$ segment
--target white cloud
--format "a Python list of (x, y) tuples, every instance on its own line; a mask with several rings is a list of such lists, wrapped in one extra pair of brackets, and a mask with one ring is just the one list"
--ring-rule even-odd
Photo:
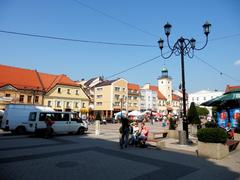
[(238, 66), (239, 64), (240, 66), (240, 60), (237, 60), (237, 62), (236, 60), (234, 64)]

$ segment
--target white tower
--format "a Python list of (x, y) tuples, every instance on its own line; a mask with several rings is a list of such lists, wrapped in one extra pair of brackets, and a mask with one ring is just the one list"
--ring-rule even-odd
[(158, 78), (158, 88), (161, 93), (166, 97), (167, 101), (167, 105), (171, 106), (172, 104), (172, 79), (169, 75), (168, 77), (168, 71), (166, 67), (164, 67), (163, 69), (162, 67), (161, 73), (162, 71), (162, 75)]

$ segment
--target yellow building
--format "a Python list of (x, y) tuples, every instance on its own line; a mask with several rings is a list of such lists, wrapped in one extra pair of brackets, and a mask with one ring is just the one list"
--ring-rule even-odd
[[(59, 111), (65, 111), (80, 112), (87, 113), (89, 105), (89, 98), (79, 85), (72, 81), (66, 76), (64, 75), (59, 75), (61, 76), (57, 76), (58, 80), (55, 80), (55, 82), (49, 86), (47, 86), (48, 82), (45, 81), (44, 83), (46, 86), (47, 93), (44, 96), (44, 105), (47, 106), (52, 107), (54, 110)], [(42, 78), (44, 79), (50, 82), (51, 82), (50, 79), (56, 79), (55, 75), (43, 74), (40, 75), (43, 76), (48, 76), (48, 78)]]
[(119, 79), (108, 81), (104, 81), (95, 86), (94, 90), (95, 94), (94, 99), (94, 103), (95, 111), (101, 112), (102, 117), (113, 117), (114, 113), (118, 112), (122, 110), (127, 110), (127, 105), (128, 87), (128, 83), (125, 79), (119, 78)]
[(136, 84), (128, 83), (128, 111), (132, 111), (136, 110), (140, 111), (140, 86)]

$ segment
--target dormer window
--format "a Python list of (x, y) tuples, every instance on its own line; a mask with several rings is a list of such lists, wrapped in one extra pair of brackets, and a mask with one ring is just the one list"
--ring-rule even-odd
[(61, 88), (59, 88), (57, 89), (58, 93), (61, 93)]

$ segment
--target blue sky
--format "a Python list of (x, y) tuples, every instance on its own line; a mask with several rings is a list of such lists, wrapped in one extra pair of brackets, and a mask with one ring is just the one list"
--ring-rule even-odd
[[(240, 0), (207, 0), (195, 1), (187, 0), (183, 1), (173, 0), (151, 0), (147, 1), (131, 0), (112, 1), (108, 0), (43, 0), (39, 1), (29, 0), (0, 0), (0, 30), (1, 30), (68, 38), (95, 41), (136, 44), (153, 45), (153, 47), (140, 47), (116, 46), (55, 40), (22, 36), (0, 33), (0, 64), (32, 69), (36, 69), (41, 72), (57, 74), (67, 74), (72, 80), (87, 79), (101, 75), (108, 77), (160, 55), (160, 51), (157, 42), (161, 36), (166, 41), (163, 27), (166, 22), (171, 22), (172, 28), (169, 42), (173, 43), (180, 37), (190, 38), (194, 37), (197, 41), (197, 46), (201, 46), (205, 39), (202, 26), (207, 19), (212, 25), (209, 42), (206, 48), (200, 51), (196, 51), (194, 59), (185, 58), (186, 88), (189, 93), (204, 89), (215, 90), (224, 90), (227, 84), (240, 86)], [(120, 77), (127, 79), (130, 83), (136, 83), (142, 86), (147, 82), (157, 86), (157, 79), (161, 74), (161, 69), (166, 65), (173, 80), (174, 89), (177, 89), (181, 81), (180, 56), (173, 56), (165, 61), (161, 58), (156, 59), (111, 78), (112, 79)], [(169, 50), (164, 47), (164, 52)], [(83, 6), (82, 2), (89, 7)]]

